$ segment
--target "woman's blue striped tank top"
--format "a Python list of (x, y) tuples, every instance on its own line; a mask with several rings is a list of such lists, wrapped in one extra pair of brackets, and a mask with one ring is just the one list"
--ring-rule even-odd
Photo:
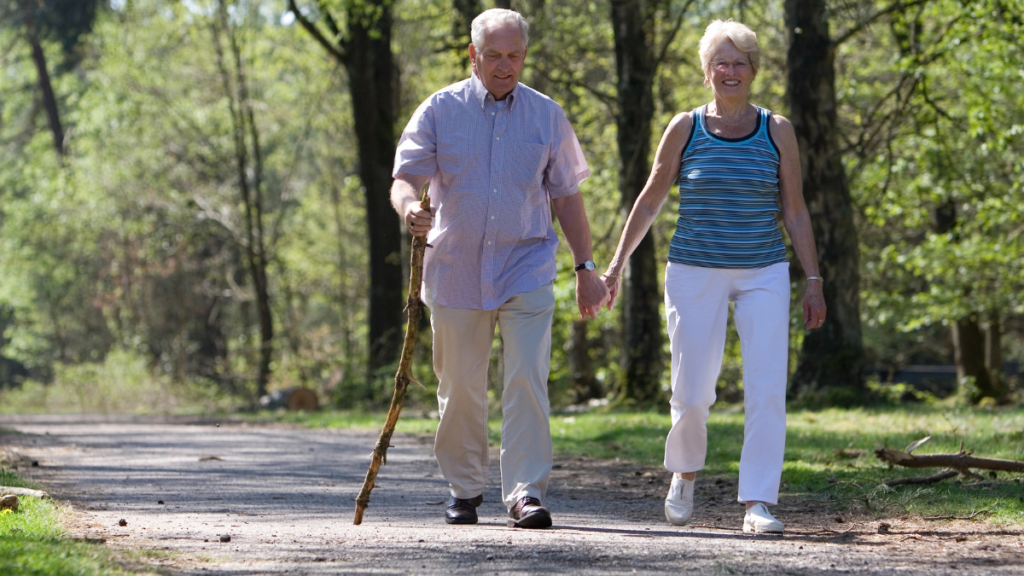
[(770, 111), (758, 107), (757, 125), (753, 133), (744, 138), (730, 139), (713, 135), (706, 127), (706, 105), (694, 110), (690, 140), (683, 149), (679, 182), (680, 205), (676, 231), (671, 240), (669, 262), (701, 267), (733, 269), (755, 269), (786, 261), (787, 255), (782, 236), (777, 224), (779, 185), (779, 151), (769, 133)]

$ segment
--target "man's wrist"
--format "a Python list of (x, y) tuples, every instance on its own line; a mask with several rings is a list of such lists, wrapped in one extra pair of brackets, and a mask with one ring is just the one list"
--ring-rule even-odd
[(414, 204), (418, 204), (418, 200), (414, 197), (409, 196), (404, 198), (403, 209), (403, 214), (408, 214), (411, 206)]

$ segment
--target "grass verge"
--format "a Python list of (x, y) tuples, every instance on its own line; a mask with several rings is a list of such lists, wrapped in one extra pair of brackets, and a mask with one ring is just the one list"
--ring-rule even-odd
[[(925, 486), (886, 487), (884, 482), (893, 478), (931, 475), (939, 470), (894, 468), (877, 460), (872, 450), (883, 447), (905, 449), (911, 442), (931, 435), (931, 440), (916, 450), (915, 454), (956, 452), (962, 440), (965, 449), (979, 456), (1024, 460), (1024, 408), (1003, 409), (954, 408), (931, 406), (892, 407), (793, 411), (789, 414), (782, 497), (815, 501), (832, 510), (857, 510), (880, 518), (909, 515), (971, 517), (1001, 524), (1024, 524), (1024, 492), (1021, 475), (1001, 472), (982, 481), (947, 481)], [(671, 417), (653, 412), (625, 413), (610, 412), (552, 416), (551, 425), (554, 449), (558, 455), (629, 460), (645, 466), (660, 466)], [(707, 465), (702, 476), (737, 476), (743, 437), (743, 409), (738, 405), (721, 407), (716, 405), (709, 420)], [(314, 427), (380, 429), (385, 414), (348, 411), (307, 414), (293, 413), (260, 416)], [(399, 420), (397, 431), (431, 436), (436, 430), (437, 421), (410, 411)], [(491, 443), (499, 443), (501, 422), (496, 419), (490, 422)]]
[[(19, 495), (20, 506), (17, 512), (7, 510), (0, 513), (0, 574), (26, 576), (117, 576), (133, 574), (118, 563), (115, 553), (104, 546), (71, 540), (64, 534), (59, 521), (62, 512), (51, 500)], [(0, 468), (0, 485), (32, 488), (36, 487), (8, 470)]]

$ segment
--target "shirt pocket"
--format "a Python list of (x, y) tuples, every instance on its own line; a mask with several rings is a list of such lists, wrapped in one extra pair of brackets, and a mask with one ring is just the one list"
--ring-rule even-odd
[(551, 227), (551, 219), (547, 192), (544, 187), (544, 180), (549, 158), (549, 150), (548, 145), (525, 142), (512, 142), (510, 157), (506, 165), (508, 181), (520, 197), (518, 202), (521, 212), (522, 239), (545, 238)]
[(524, 142), (512, 142), (509, 162), (506, 166), (510, 182), (518, 187), (531, 188), (539, 188), (543, 185), (544, 174), (548, 161), (548, 145)]

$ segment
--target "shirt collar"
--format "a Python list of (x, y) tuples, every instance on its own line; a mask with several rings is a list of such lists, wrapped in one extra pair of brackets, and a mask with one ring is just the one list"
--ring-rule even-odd
[[(495, 103), (496, 101), (491, 93), (487, 89), (474, 70), (471, 76), (470, 84), (472, 93), (480, 105), (482, 110), (487, 103)], [(511, 108), (517, 96), (521, 84), (517, 82), (515, 87), (506, 99), (507, 105)]]

